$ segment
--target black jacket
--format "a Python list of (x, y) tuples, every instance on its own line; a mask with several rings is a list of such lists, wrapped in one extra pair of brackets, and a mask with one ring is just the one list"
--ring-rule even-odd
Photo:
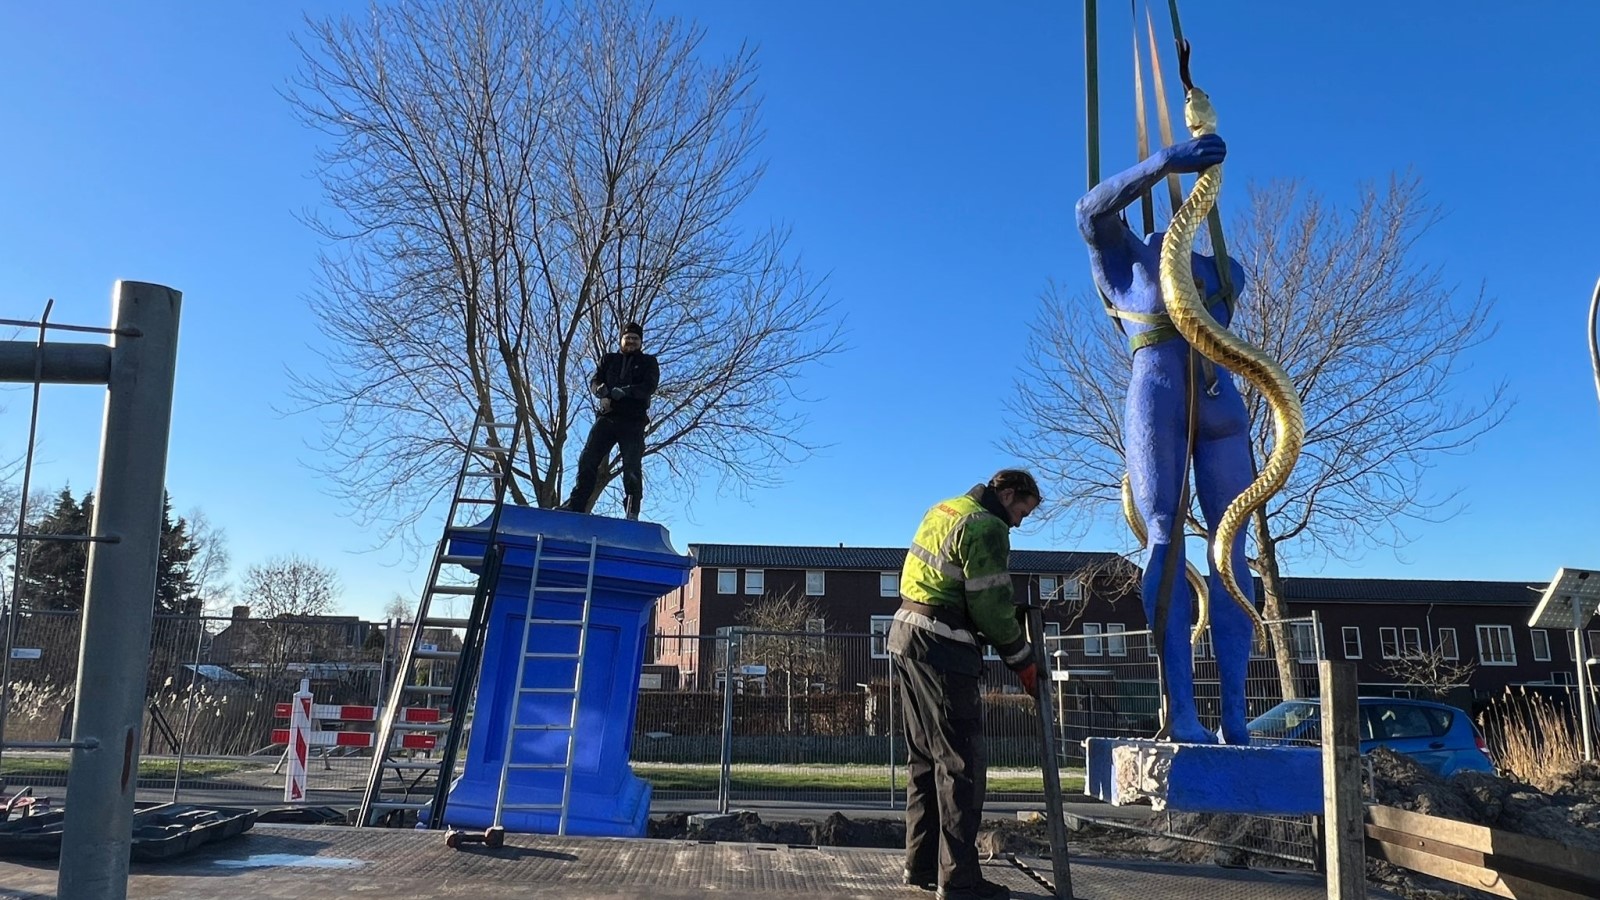
[[(601, 359), (591, 380), (591, 390), (601, 400), (599, 414), (627, 418), (646, 419), (650, 398), (657, 389), (659, 380), (659, 366), (655, 356), (647, 353), (616, 353), (606, 353)], [(625, 393), (621, 398), (613, 399), (610, 392), (615, 388), (622, 388)]]

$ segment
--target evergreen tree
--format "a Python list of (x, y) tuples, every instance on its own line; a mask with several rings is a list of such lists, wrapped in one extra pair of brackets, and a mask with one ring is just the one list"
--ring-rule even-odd
[(159, 614), (200, 615), (203, 604), (193, 570), (194, 560), (199, 550), (188, 530), (188, 524), (183, 517), (173, 518), (170, 497), (164, 494), (163, 514), (156, 591), (155, 612)]
[[(35, 540), (23, 550), (22, 602), (27, 608), (45, 610), (80, 610), (84, 600), (89, 544), (79, 541)], [(32, 522), (29, 530), (38, 534), (61, 535), (87, 535), (92, 517), (93, 494), (86, 494), (82, 504), (75, 500), (69, 486), (62, 489), (52, 509)]]

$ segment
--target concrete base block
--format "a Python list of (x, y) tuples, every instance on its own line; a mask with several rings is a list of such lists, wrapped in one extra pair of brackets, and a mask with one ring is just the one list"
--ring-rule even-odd
[(1088, 738), (1087, 743), (1087, 792), (1105, 802), (1122, 805), (1148, 801), (1154, 810), (1271, 815), (1321, 814), (1323, 808), (1320, 750), (1307, 747), (1252, 747), (1162, 742), (1145, 739)]

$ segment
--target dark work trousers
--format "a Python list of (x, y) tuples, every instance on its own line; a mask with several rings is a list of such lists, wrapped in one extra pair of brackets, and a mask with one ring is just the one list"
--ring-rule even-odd
[(982, 711), (978, 676), (942, 670), (917, 657), (891, 654), (903, 707), (908, 754), (906, 869), (921, 877), (937, 871), (937, 882), (949, 889), (972, 887), (980, 881), (980, 864), (976, 844), (986, 790), (986, 758), (984, 748)]
[(614, 447), (619, 447), (622, 459), (622, 477), (626, 501), (636, 511), (642, 497), (642, 459), (647, 421), (643, 418), (603, 415), (597, 417), (579, 457), (576, 483), (565, 508), (581, 511), (587, 511), (602, 466)]

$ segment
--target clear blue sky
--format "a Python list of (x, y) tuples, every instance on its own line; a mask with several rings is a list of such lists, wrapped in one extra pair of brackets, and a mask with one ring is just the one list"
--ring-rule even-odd
[[(1011, 426), (1002, 410), (1043, 284), (1088, 285), (1085, 255), (1069, 216), (1085, 185), (1080, 3), (850, 2), (767, 3), (675, 0), (660, 10), (693, 14), (709, 31), (707, 51), (721, 53), (745, 39), (759, 46), (769, 174), (747, 212), (752, 223), (782, 221), (849, 318), (851, 349), (805, 382), (815, 443), (830, 445), (775, 488), (743, 498), (703, 488), (690, 509), (653, 509), (675, 541), (903, 545), (927, 503), (963, 489), (1008, 460), (996, 447)], [(56, 320), (105, 325), (115, 278), (165, 282), (186, 294), (168, 484), (179, 510), (199, 506), (228, 531), (236, 570), (281, 551), (311, 555), (342, 572), (347, 611), (376, 616), (395, 591), (414, 598), (421, 577), (348, 521), (308, 463), (313, 421), (285, 416), (287, 371), (314, 365), (315, 326), (304, 302), (318, 244), (293, 215), (322, 202), (310, 171), (319, 136), (301, 128), (278, 93), (294, 70), (300, 11), (288, 3), (8, 4), (0, 16), (0, 125), (0, 317), (31, 318), (54, 296)], [(1498, 2), (1189, 2), (1184, 5), (1198, 79), (1219, 105), (1232, 185), (1290, 177), (1340, 200), (1359, 182), (1411, 168), (1449, 215), (1422, 248), (1467, 293), (1483, 282), (1498, 300), (1499, 335), (1476, 356), (1465, 392), (1504, 376), (1520, 402), (1508, 421), (1468, 455), (1439, 461), (1428, 486), (1461, 490), (1466, 509), (1402, 550), (1293, 568), (1300, 575), (1542, 580), (1561, 565), (1600, 566), (1592, 509), (1600, 493), (1593, 449), (1600, 421), (1585, 348), (1586, 301), (1600, 269), (1590, 232), (1600, 179), (1589, 156), (1600, 143), (1592, 38), (1600, 29), (1600, 5), (1581, 0), (1518, 7)], [(35, 485), (93, 485), (103, 391), (91, 387), (46, 388)], [(1106, 170), (1132, 161), (1127, 8), (1102, 3)], [(1018, 536), (1022, 548), (1128, 549), (1121, 527), (1110, 517), (1068, 545), (1048, 530)], [(0, 454), (21, 453), (29, 397), (13, 389), (0, 394)], [(949, 426), (935, 439), (925, 392), (933, 384)], [(941, 380), (949, 354), (966, 355), (959, 383)], [(317, 2), (311, 14), (360, 9), (359, 3)]]

